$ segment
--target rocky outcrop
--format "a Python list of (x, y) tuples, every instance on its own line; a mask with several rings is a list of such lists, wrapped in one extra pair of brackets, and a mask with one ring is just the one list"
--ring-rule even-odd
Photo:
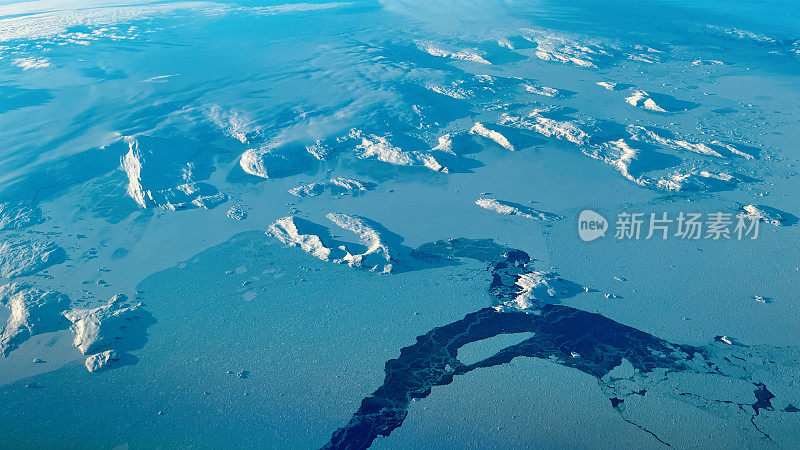
[(6, 356), (24, 342), (33, 336), (44, 333), (66, 329), (69, 325), (62, 315), (63, 311), (70, 307), (70, 299), (65, 295), (55, 291), (38, 289), (29, 284), (18, 284), (14, 283), (0, 287), (0, 304), (10, 311), (9, 317), (0, 334), (0, 355)]
[(31, 275), (41, 271), (55, 264), (60, 264), (66, 260), (66, 254), (65, 250), (53, 242), (44, 242), (19, 239), (9, 239), (0, 242), (0, 276), (10, 278)]

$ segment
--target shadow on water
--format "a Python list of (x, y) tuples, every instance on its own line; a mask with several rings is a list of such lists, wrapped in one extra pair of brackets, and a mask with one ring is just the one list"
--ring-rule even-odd
[(45, 89), (29, 89), (11, 85), (0, 86), (0, 98), (2, 98), (2, 102), (0, 102), (0, 114), (28, 107), (44, 105), (53, 99), (52, 91)]

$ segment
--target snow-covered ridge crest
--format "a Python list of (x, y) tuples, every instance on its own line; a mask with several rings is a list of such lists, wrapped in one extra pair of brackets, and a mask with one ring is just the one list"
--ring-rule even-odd
[(520, 273), (517, 277), (515, 284), (517, 289), (517, 293), (513, 300), (504, 302), (494, 308), (501, 311), (511, 311), (515, 310), (526, 311), (531, 310), (536, 308), (537, 304), (546, 303), (559, 303), (562, 296), (571, 289), (573, 289), (573, 283), (567, 281), (560, 277), (557, 272), (551, 271), (542, 271), (530, 270), (532, 271)]
[(540, 85), (525, 84), (524, 87), (527, 92), (533, 93), (539, 95), (554, 98), (561, 97), (565, 95), (558, 89), (546, 86)]
[(542, 211), (519, 204), (506, 201), (482, 197), (477, 199), (475, 202), (476, 205), (484, 209), (495, 212), (499, 214), (506, 215), (517, 216), (533, 220), (560, 220), (561, 216), (551, 213)]
[[(315, 257), (324, 261), (331, 261), (331, 253), (338, 254), (339, 252), (334, 253), (334, 249), (327, 247), (319, 236), (301, 231), (297, 224), (303, 225), (302, 221), (292, 216), (288, 216), (278, 220), (269, 226), (267, 233), (285, 244), (294, 247), (298, 247)], [(340, 256), (333, 258), (333, 262), (344, 261)], [(342, 251), (342, 249), (336, 249)]]
[(351, 267), (364, 268), (377, 273), (391, 273), (395, 268), (397, 258), (388, 238), (384, 235), (385, 231), (378, 229), (379, 225), (363, 217), (339, 213), (330, 213), (325, 217), (338, 227), (352, 232), (356, 234), (365, 249), (355, 250), (353, 245), (333, 239), (324, 228), (311, 222), (292, 216), (285, 217), (278, 220), (268, 228), (267, 234), (290, 246), (295, 246), (321, 260), (341, 264), (345, 264)]
[(476, 122), (470, 130), (470, 134), (476, 134), (491, 140), (499, 145), (504, 148), (511, 151), (515, 151), (515, 147), (509, 142), (507, 138), (497, 131), (486, 128), (481, 122)]
[(580, 146), (589, 144), (590, 135), (580, 127), (580, 125), (572, 121), (564, 121), (546, 117), (539, 111), (532, 111), (527, 118), (517, 117), (506, 114), (501, 115), (500, 124), (534, 131), (545, 136), (568, 141)]
[(375, 188), (374, 183), (343, 177), (337, 177), (332, 179), (311, 183), (293, 188), (288, 190), (290, 194), (300, 198), (307, 197), (313, 197), (321, 195), (328, 189), (332, 195), (356, 194), (368, 191)]
[(597, 68), (597, 59), (611, 57), (611, 51), (598, 43), (585, 39), (580, 40), (576, 37), (543, 29), (524, 29), (522, 37), (536, 44), (535, 55), (541, 60), (567, 63), (582, 67)]
[(687, 140), (673, 136), (668, 135), (668, 132), (660, 132), (654, 129), (648, 128), (638, 125), (628, 125), (627, 130), (631, 139), (656, 145), (660, 145), (671, 149), (680, 150), (685, 150), (702, 155), (720, 158), (724, 157), (723, 153), (729, 153), (749, 160), (755, 157), (751, 154), (740, 150), (734, 145), (723, 142), (715, 139), (708, 142), (691, 142)]
[(798, 223), (798, 218), (793, 215), (775, 208), (762, 205), (749, 204), (741, 207), (741, 214), (746, 218), (752, 220), (758, 220), (774, 226), (792, 226)]
[(372, 271), (383, 273), (388, 273), (392, 271), (394, 259), (388, 246), (384, 241), (380, 232), (369, 224), (367, 220), (361, 217), (339, 213), (330, 213), (326, 215), (329, 220), (339, 227), (350, 231), (358, 235), (361, 243), (367, 246), (367, 250), (363, 253), (355, 254), (348, 253), (345, 257), (345, 262), (352, 267), (365, 267)]
[(423, 51), (433, 56), (473, 62), (490, 65), (491, 63), (476, 51), (466, 49), (458, 51), (453, 51), (445, 50), (433, 43), (425, 42), (417, 42), (417, 46)]
[(190, 155), (174, 155), (166, 149), (143, 148), (139, 138), (125, 137), (129, 150), (121, 159), (121, 168), (126, 174), (128, 181), (126, 192), (141, 208), (156, 206), (173, 211), (197, 207), (207, 209), (212, 208), (226, 201), (228, 197), (212, 186), (195, 180), (196, 164), (189, 159)]
[(657, 104), (653, 98), (646, 92), (641, 90), (635, 90), (630, 96), (625, 99), (627, 103), (633, 106), (638, 106), (644, 109), (657, 112), (668, 112)]
[(367, 135), (359, 130), (352, 130), (350, 134), (350, 138), (360, 139), (360, 143), (356, 147), (356, 157), (363, 159), (373, 158), (391, 164), (401, 166), (422, 166), (432, 170), (448, 173), (448, 169), (438, 162), (434, 156), (428, 153), (417, 151), (407, 151), (395, 146), (390, 143), (386, 137), (371, 134)]

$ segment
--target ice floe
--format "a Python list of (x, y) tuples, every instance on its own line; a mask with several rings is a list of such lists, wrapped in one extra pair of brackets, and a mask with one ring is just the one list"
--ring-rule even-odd
[(480, 207), (504, 215), (512, 215), (534, 220), (556, 220), (561, 219), (561, 216), (555, 214), (542, 211), (519, 204), (511, 202), (482, 197), (476, 200), (475, 204)]
[(55, 291), (38, 289), (29, 284), (20, 284), (12, 283), (0, 287), (0, 304), (8, 309), (10, 313), (6, 323), (0, 333), (0, 355), (6, 356), (23, 342), (35, 335), (65, 329), (70, 325), (61, 314), (70, 307), (70, 299), (65, 295)]
[(65, 261), (66, 257), (65, 250), (53, 242), (34, 241), (19, 239), (7, 239), (0, 242), (0, 276), (10, 278), (31, 275), (41, 271), (55, 264), (59, 264)]
[(227, 217), (232, 219), (241, 221), (247, 218), (247, 211), (243, 205), (232, 205), (226, 213)]

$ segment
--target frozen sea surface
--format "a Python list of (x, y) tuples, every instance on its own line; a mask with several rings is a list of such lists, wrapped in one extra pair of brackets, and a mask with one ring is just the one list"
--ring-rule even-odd
[[(800, 12), (797, 2), (647, 1), (363, 1), (294, 3), (245, 1), (0, 1), (0, 410), (0, 447), (60, 447), (455, 448), (759, 447), (800, 445), (800, 297), (800, 193), (798, 189), (800, 126)], [(610, 222), (623, 212), (741, 214), (760, 225), (758, 239), (615, 239), (612, 234), (588, 244), (579, 238), (577, 219), (584, 208), (601, 212)]]

